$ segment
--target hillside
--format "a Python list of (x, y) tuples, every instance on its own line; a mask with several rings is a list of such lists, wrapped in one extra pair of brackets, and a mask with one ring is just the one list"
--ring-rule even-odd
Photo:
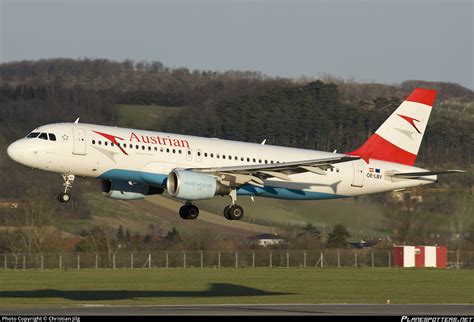
[(120, 201), (107, 198), (98, 192), (90, 192), (83, 196), (92, 210), (90, 219), (64, 219), (59, 222), (59, 227), (66, 232), (76, 234), (96, 226), (111, 226), (116, 229), (121, 225), (133, 235), (137, 233), (143, 235), (147, 233), (151, 224), (159, 231), (159, 235), (164, 235), (174, 227), (185, 237), (192, 235), (212, 234), (214, 236), (225, 236), (226, 239), (241, 240), (259, 233), (268, 232), (275, 232), (274, 228), (266, 226), (248, 223), (229, 222), (222, 217), (218, 217), (206, 211), (202, 211), (198, 219), (194, 221), (186, 221), (181, 219), (178, 214), (181, 203), (162, 196), (150, 196), (146, 200)]
[[(255, 72), (239, 71), (214, 72), (165, 67), (161, 62), (110, 61), (103, 59), (50, 59), (0, 64), (0, 170), (4, 175), (0, 177), (0, 198), (21, 198), (27, 205), (32, 201), (42, 200), (48, 222), (27, 223), (40, 226), (57, 224), (65, 231), (74, 233), (97, 226), (125, 226), (135, 233), (146, 234), (152, 224), (165, 234), (174, 227), (187, 235), (196, 230), (200, 235), (227, 236), (239, 239), (272, 226), (296, 230), (310, 221), (326, 234), (337, 224), (344, 223), (353, 236), (363, 238), (390, 236), (399, 242), (449, 242), (459, 244), (474, 234), (472, 193), (474, 162), (474, 95), (472, 91), (456, 84), (440, 82), (408, 81), (396, 85), (367, 84), (327, 77), (319, 80), (273, 78)], [(395, 204), (388, 193), (352, 200), (297, 202), (256, 198), (255, 204), (243, 197), (238, 200), (247, 210), (246, 221), (266, 227), (224, 221), (221, 212), (227, 198), (217, 198), (197, 203), (208, 211), (196, 222), (183, 222), (177, 214), (178, 204), (160, 197), (134, 202), (122, 202), (108, 199), (100, 195), (98, 181), (78, 179), (73, 191), (77, 199), (73, 206), (55, 203), (54, 196), (62, 188), (60, 175), (31, 170), (12, 162), (5, 153), (7, 145), (42, 124), (73, 121), (80, 116), (83, 122), (139, 128), (252, 142), (260, 142), (265, 138), (269, 144), (342, 152), (350, 151), (362, 144), (400, 103), (412, 89), (419, 86), (439, 89), (439, 95), (417, 159), (418, 165), (434, 169), (466, 169), (472, 172), (462, 175), (444, 177), (435, 188), (455, 187), (462, 189), (436, 193), (428, 189), (411, 193), (423, 197), (424, 202), (416, 205)], [(24, 225), (26, 210), (0, 208), (0, 226)], [(0, 235), (0, 248), (6, 247)]]

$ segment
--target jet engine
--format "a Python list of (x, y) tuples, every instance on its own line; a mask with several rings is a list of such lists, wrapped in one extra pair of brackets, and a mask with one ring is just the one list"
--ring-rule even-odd
[(174, 170), (168, 175), (167, 182), (167, 187), (168, 193), (174, 197), (185, 200), (194, 200), (209, 199), (216, 195), (228, 195), (231, 191), (230, 187), (224, 185), (217, 181), (215, 177), (207, 174), (189, 171), (187, 170)]

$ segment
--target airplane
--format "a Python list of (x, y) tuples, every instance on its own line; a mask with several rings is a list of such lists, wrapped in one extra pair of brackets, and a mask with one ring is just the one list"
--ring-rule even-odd
[(191, 203), (197, 200), (210, 199), (217, 195), (231, 197), (223, 212), (227, 220), (240, 220), (244, 214), (243, 208), (237, 204), (237, 195), (264, 197), (297, 200), (314, 200), (344, 198), (403, 189), (437, 182), (437, 175), (465, 172), (461, 170), (432, 171), (414, 166), (420, 146), (437, 93), (436, 90), (416, 88), (364, 144), (355, 150), (347, 153), (326, 152), (295, 148), (267, 145), (265, 140), (260, 144), (150, 131), (80, 123), (78, 118), (74, 123), (58, 123), (40, 126), (23, 138), (12, 143), (7, 150), (9, 157), (20, 164), (37, 169), (62, 174), (64, 190), (58, 196), (59, 202), (68, 202), (71, 198), (69, 192), (76, 176), (101, 179), (103, 195), (114, 199), (125, 200), (142, 199), (149, 195), (162, 194), (166, 190), (172, 196), (185, 202), (178, 212), (182, 219), (197, 219), (200, 209)]

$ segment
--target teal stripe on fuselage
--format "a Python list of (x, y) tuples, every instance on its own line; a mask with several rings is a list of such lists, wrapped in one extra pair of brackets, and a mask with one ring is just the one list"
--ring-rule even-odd
[[(272, 198), (294, 200), (311, 200), (332, 199), (345, 198), (349, 196), (334, 194), (311, 191), (267, 186), (263, 187), (259, 187), (247, 184), (241, 187), (237, 191), (238, 195), (258, 196)], [(120, 169), (114, 169), (105, 172), (97, 178), (108, 180), (119, 180), (136, 182), (160, 188), (166, 188), (167, 175), (162, 174)]]

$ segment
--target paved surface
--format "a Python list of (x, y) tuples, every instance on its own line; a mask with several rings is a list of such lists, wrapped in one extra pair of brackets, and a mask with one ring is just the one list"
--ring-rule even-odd
[(368, 304), (298, 304), (252, 305), (247, 305), (187, 305), (165, 306), (113, 306), (87, 305), (75, 307), (0, 309), (0, 316), (10, 316), (27, 315), (31, 316), (42, 315), (73, 315), (155, 315), (396, 315), (400, 316), (407, 315), (417, 315), (428, 316), (439, 315), (446, 316), (453, 315), (474, 316), (474, 305), (457, 304), (453, 305), (443, 304), (438, 305), (430, 304), (390, 304), (386, 305)]

